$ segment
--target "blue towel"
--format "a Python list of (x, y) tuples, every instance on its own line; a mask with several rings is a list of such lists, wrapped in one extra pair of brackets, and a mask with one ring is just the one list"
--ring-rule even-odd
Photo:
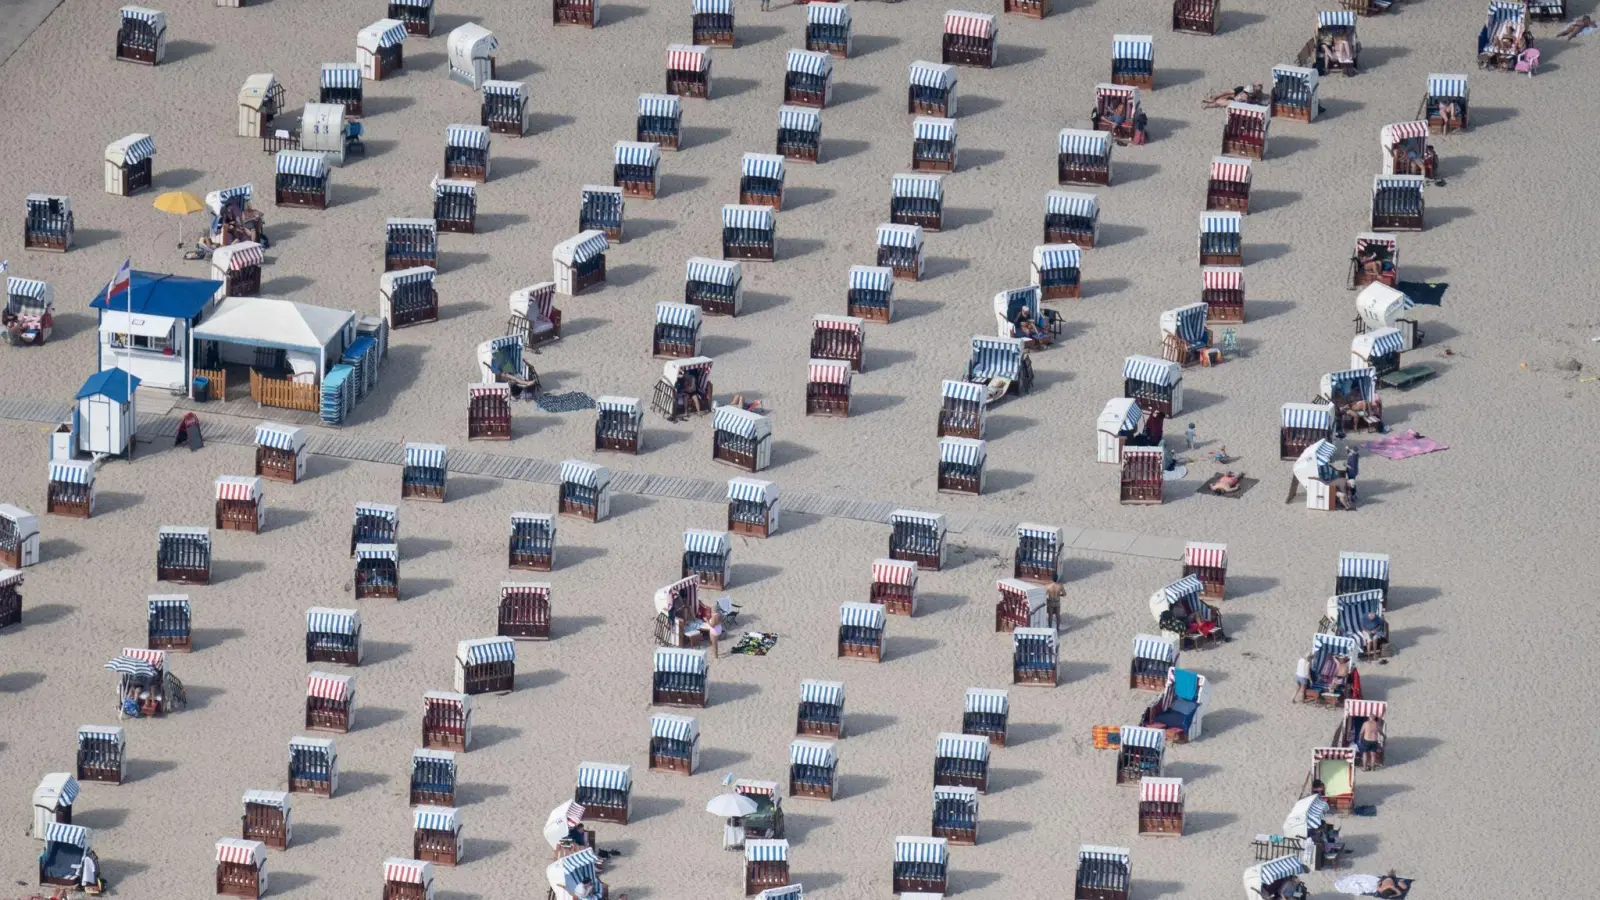
[(1180, 669), (1173, 669), (1173, 676), (1174, 692), (1177, 699), (1187, 701), (1196, 701), (1198, 697), (1198, 675), (1192, 671)]

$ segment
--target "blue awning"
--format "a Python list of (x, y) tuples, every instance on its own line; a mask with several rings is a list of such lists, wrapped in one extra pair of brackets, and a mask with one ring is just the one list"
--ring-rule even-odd
[(127, 291), (119, 290), (111, 302), (107, 303), (105, 287), (90, 301), (91, 308), (191, 320), (209, 308), (215, 294), (224, 285), (219, 281), (133, 270), (130, 277), (130, 287)]
[(86, 380), (75, 395), (75, 399), (82, 399), (93, 396), (103, 396), (119, 404), (127, 404), (141, 382), (139, 378), (130, 374), (119, 368), (114, 367), (94, 373)]

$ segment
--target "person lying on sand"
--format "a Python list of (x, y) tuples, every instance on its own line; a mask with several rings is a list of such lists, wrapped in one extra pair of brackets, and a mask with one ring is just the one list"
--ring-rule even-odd
[(1222, 92), (1207, 98), (1201, 101), (1203, 108), (1224, 108), (1231, 102), (1262, 104), (1266, 97), (1262, 83), (1256, 83), (1248, 90), (1242, 86), (1237, 86), (1230, 91)]
[(1565, 37), (1569, 42), (1578, 36), (1600, 28), (1590, 16), (1584, 15), (1571, 22), (1561, 31), (1557, 33), (1555, 37)]
[(1392, 900), (1397, 900), (1406, 896), (1412, 883), (1412, 879), (1398, 877), (1393, 869), (1379, 879), (1379, 885), (1375, 896)]
[(1218, 479), (1211, 489), (1214, 494), (1224, 495), (1237, 493), (1241, 488), (1243, 473), (1236, 473), (1229, 471)]

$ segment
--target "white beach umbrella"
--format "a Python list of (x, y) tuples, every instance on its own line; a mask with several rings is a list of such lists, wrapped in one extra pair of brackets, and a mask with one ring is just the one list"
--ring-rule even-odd
[(706, 807), (706, 811), (720, 817), (729, 818), (741, 817), (755, 812), (759, 806), (751, 799), (741, 794), (733, 793), (727, 793), (716, 796), (709, 801)]

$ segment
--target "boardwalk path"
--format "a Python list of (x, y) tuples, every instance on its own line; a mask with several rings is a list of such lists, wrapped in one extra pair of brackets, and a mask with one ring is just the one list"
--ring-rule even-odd
[[(1065, 548), (1159, 559), (1181, 560), (1185, 542), (1181, 539), (1060, 525)], [(451, 449), (449, 463), (450, 473), (549, 484), (559, 484), (559, 462)], [(726, 503), (726, 482), (613, 470), (611, 489), (617, 492), (707, 503)], [(887, 524), (896, 504), (795, 492), (781, 493), (782, 512)], [(317, 455), (396, 466), (403, 464), (403, 446), (397, 442), (365, 440), (319, 429), (312, 429), (307, 449)], [(55, 424), (66, 420), (72, 411), (69, 404), (14, 398), (0, 398), (0, 419)], [(205, 419), (204, 434), (207, 441), (253, 446), (256, 421), (212, 414)], [(949, 533), (1008, 539), (1014, 535), (1017, 522), (946, 512)], [(171, 415), (140, 415), (138, 433), (144, 441), (175, 436), (181, 411)]]

